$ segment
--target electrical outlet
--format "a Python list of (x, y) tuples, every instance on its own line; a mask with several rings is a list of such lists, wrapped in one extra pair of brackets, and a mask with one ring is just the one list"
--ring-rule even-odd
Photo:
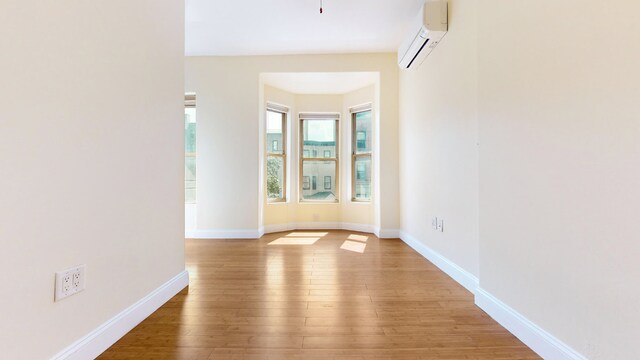
[(69, 274), (65, 274), (62, 279), (62, 289), (64, 293), (68, 293), (71, 289), (72, 288), (72, 284), (71, 275)]
[(437, 222), (437, 231), (444, 232), (444, 221), (443, 219), (439, 219)]
[(73, 288), (80, 288), (81, 282), (81, 276), (80, 272), (75, 272), (74, 274), (73, 272), (73, 277), (72, 282)]
[(58, 301), (62, 299), (75, 294), (85, 289), (85, 265), (79, 265), (79, 266), (62, 271), (56, 272), (55, 287), (55, 296), (53, 300)]
[(433, 230), (437, 230), (438, 228), (438, 221), (437, 217), (432, 217), (431, 223)]

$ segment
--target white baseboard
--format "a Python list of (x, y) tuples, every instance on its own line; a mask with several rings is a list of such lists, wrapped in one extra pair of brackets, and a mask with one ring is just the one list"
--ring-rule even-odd
[(256, 239), (262, 236), (260, 228), (255, 230), (189, 230), (185, 231), (185, 238), (192, 239)]
[(288, 223), (267, 225), (256, 230), (185, 230), (185, 238), (192, 239), (257, 239), (265, 234), (296, 230), (344, 230), (371, 233), (381, 238), (399, 238), (399, 230), (389, 229), (380, 229), (369, 224), (365, 224), (338, 222), (297, 222), (293, 223)]
[(189, 276), (187, 271), (185, 270), (143, 298), (68, 347), (53, 357), (52, 360), (79, 360), (94, 359), (107, 349), (131, 330), (174, 296), (186, 287), (189, 283)]
[(185, 238), (192, 239), (257, 239), (265, 234), (296, 230), (344, 230), (370, 233), (374, 234), (380, 238), (400, 238), (400, 231), (396, 229), (381, 229), (369, 224), (365, 224), (338, 222), (297, 222), (295, 223), (288, 223), (267, 225), (256, 230), (185, 230)]
[(510, 332), (544, 359), (573, 360), (586, 360), (586, 358), (558, 339), (532, 322), (510, 307), (486, 291), (480, 288), (478, 278), (460, 267), (456, 264), (407, 233), (400, 231), (400, 238), (411, 247), (475, 295), (475, 304), (483, 310)]
[(478, 287), (475, 297), (475, 303), (494, 319), (544, 359), (586, 360), (586, 358), (558, 339), (532, 322), (512, 308), (502, 302), (486, 291)]
[(372, 225), (366, 224), (335, 222), (298, 222), (294, 223), (290, 223), (267, 225), (264, 228), (264, 233), (271, 233), (298, 230), (344, 230), (369, 233), (375, 233), (375, 229)]
[(478, 287), (479, 281), (477, 277), (462, 268), (456, 264), (432, 249), (412, 236), (402, 231), (400, 231), (399, 237), (412, 248), (455, 280), (472, 293), (474, 293)]
[(265, 225), (264, 228), (264, 234), (268, 234), (273, 233), (282, 232), (294, 230), (293, 224), (286, 223), (284, 224), (279, 224)]
[(396, 229), (382, 229), (378, 228), (375, 233), (377, 237), (387, 239), (392, 239), (399, 238), (400, 236), (400, 230)]

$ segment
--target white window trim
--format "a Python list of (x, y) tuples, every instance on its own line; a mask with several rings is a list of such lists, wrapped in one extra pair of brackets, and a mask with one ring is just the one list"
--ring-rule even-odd
[[(265, 111), (265, 128), (264, 135), (267, 150), (265, 150), (264, 181), (264, 188), (267, 205), (287, 203), (289, 198), (287, 192), (288, 192), (287, 179), (288, 168), (287, 137), (288, 135), (287, 122), (289, 108), (283, 105), (268, 102)], [(283, 198), (269, 198), (268, 195), (267, 185), (268, 177), (268, 160), (270, 156), (273, 157), (279, 157), (283, 159), (283, 194)], [(273, 145), (267, 143), (267, 131), (266, 124), (267, 118), (266, 114), (270, 111), (282, 114), (282, 141), (280, 145), (282, 153), (278, 154), (273, 153)]]
[[(356, 114), (369, 111), (371, 114), (371, 122), (372, 128), (370, 136), (373, 141), (373, 123), (373, 111), (371, 103), (366, 103), (364, 104), (355, 106), (350, 108), (351, 118), (351, 165), (350, 178), (351, 176), (351, 202), (359, 204), (369, 204), (373, 202), (374, 191), (373, 184), (373, 167), (374, 157), (373, 155), (374, 145), (372, 141), (371, 145), (371, 150), (366, 153), (356, 153), (357, 145), (357, 133), (355, 124), (356, 118)], [(371, 186), (369, 199), (356, 199), (356, 189), (355, 187), (356, 183), (357, 170), (355, 165), (357, 157), (365, 157), (369, 156), (371, 162), (370, 175)]]

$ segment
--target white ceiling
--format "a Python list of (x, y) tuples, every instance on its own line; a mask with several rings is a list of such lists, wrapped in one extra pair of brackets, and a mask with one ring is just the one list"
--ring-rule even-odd
[(344, 94), (376, 83), (378, 79), (379, 74), (375, 72), (354, 72), (332, 73), (325, 72), (323, 73), (262, 73), (261, 76), (263, 83), (295, 94)]
[(186, 55), (257, 55), (335, 53), (380, 52), (395, 52), (406, 33), (407, 26), (416, 15), (424, 0), (323, 0), (324, 14), (319, 13), (320, 0), (186, 0), (186, 38), (185, 49)]

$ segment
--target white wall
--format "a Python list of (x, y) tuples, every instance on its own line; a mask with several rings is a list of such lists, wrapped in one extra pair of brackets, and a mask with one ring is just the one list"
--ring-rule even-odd
[[(400, 72), (400, 140), (401, 226), (403, 231), (440, 253), (473, 275), (478, 276), (478, 199), (477, 94), (477, 45), (476, 0), (450, 1), (450, 30), (443, 40), (417, 71), (404, 70)], [(431, 229), (431, 219), (434, 215), (444, 220), (444, 233)]]
[(479, 50), (480, 218), (480, 285), (587, 357), (593, 359), (640, 359), (640, 350), (635, 344), (640, 333), (640, 289), (637, 285), (640, 278), (640, 215), (640, 67), (640, 23), (637, 19), (640, 3), (635, 1), (620, 2), (549, 0), (531, 2), (486, 0), (478, 11), (480, 45)]
[[(450, 0), (450, 32), (416, 73), (400, 73), (401, 215), (403, 230), (480, 279), (480, 287), (580, 354), (591, 359), (639, 359), (640, 353), (634, 342), (640, 331), (640, 289), (635, 285), (640, 277), (638, 231), (640, 208), (640, 108), (637, 104), (640, 97), (640, 23), (636, 20), (640, 3), (564, 0), (523, 1), (495, 0), (482, 1)], [(445, 221), (445, 233), (438, 234), (427, 228), (430, 215), (441, 215)]]
[[(264, 198), (264, 225), (267, 232), (299, 227), (327, 226), (334, 227), (343, 225), (354, 230), (360, 229), (374, 231), (380, 226), (374, 215), (377, 204), (377, 194), (373, 193), (373, 201), (366, 203), (355, 203), (351, 201), (350, 187), (351, 157), (350, 153), (351, 129), (351, 116), (349, 109), (354, 106), (370, 103), (376, 108), (376, 85), (372, 85), (344, 94), (322, 95), (294, 94), (265, 84), (264, 89), (264, 106), (271, 102), (289, 107), (288, 121), (289, 129), (288, 171), (289, 175), (287, 186), (288, 190), (289, 201), (285, 203), (267, 203)], [(319, 204), (315, 203), (299, 203), (299, 163), (299, 123), (298, 116), (299, 112), (332, 112), (341, 114), (339, 134), (340, 142), (339, 176), (340, 180), (340, 202)], [(264, 133), (264, 128), (260, 126), (260, 131)]]
[(398, 163), (397, 124), (398, 102), (397, 96), (398, 72), (395, 54), (348, 54), (338, 55), (249, 56), (245, 57), (186, 57), (186, 91), (198, 93), (198, 183), (197, 226), (202, 235), (232, 235), (257, 236), (261, 225), (263, 203), (259, 198), (260, 180), (259, 147), (262, 140), (258, 121), (265, 97), (261, 92), (260, 73), (271, 72), (380, 72), (380, 132), (387, 134), (380, 142), (380, 212), (379, 216), (381, 229), (397, 229), (399, 225), (398, 206)]
[[(183, 213), (183, 73), (184, 5), (181, 1), (162, 3), (149, 0), (72, 2), (21, 0), (4, 0), (0, 7), (0, 171), (0, 280), (4, 285), (0, 298), (0, 355), (7, 359), (48, 359), (184, 270)], [(86, 264), (86, 291), (54, 303), (54, 273), (78, 264)]]

